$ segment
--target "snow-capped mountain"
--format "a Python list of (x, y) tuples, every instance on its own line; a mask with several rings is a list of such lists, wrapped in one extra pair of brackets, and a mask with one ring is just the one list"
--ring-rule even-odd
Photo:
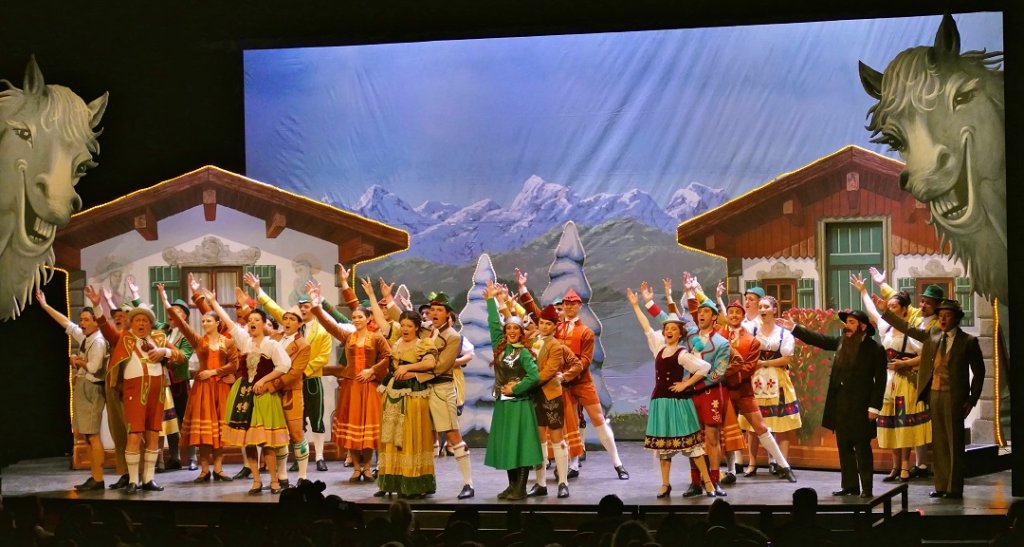
[[(444, 264), (462, 264), (473, 261), (483, 252), (497, 253), (520, 247), (553, 228), (571, 220), (582, 225), (597, 225), (611, 220), (628, 218), (668, 233), (674, 233), (678, 223), (726, 201), (725, 191), (694, 183), (674, 193), (667, 207), (661, 208), (647, 192), (633, 189), (621, 194), (605, 193), (584, 197), (577, 195), (570, 187), (545, 181), (535, 175), (528, 178), (510, 206), (503, 208), (493, 200), (485, 199), (463, 207), (439, 201), (427, 201), (417, 207), (412, 207), (398, 196), (378, 185), (370, 186), (352, 209), (359, 214), (409, 231), (412, 236), (409, 254)], [(341, 205), (332, 199), (331, 204)]]

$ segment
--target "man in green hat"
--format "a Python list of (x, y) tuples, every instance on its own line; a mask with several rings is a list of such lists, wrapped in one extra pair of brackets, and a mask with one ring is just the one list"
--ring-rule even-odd
[[(168, 363), (169, 387), (177, 417), (179, 432), (188, 401), (190, 372), (189, 367), (189, 362), (194, 350), (191, 345), (181, 332), (175, 326), (168, 336), (168, 344), (178, 348), (180, 354), (176, 360)], [(169, 449), (169, 459), (163, 467), (167, 470), (175, 470), (181, 468), (179, 449), (180, 433), (174, 433), (167, 436), (167, 441)], [(190, 305), (178, 297), (171, 305), (170, 312), (175, 313), (183, 323), (187, 323), (190, 315)], [(190, 469), (195, 470), (194, 447), (190, 447), (189, 451), (190, 463)]]

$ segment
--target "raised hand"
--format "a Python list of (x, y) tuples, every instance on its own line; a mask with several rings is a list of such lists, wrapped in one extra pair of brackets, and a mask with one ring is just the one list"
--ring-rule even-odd
[(251, 272), (246, 272), (243, 276), (243, 282), (248, 286), (253, 289), (254, 292), (258, 294), (260, 290), (260, 280), (256, 275)]
[(395, 283), (388, 284), (382, 277), (379, 280), (379, 285), (382, 299), (389, 303), (393, 300), (393, 298)]
[(190, 289), (193, 293), (198, 293), (201, 285), (192, 272), (189, 272), (187, 278), (187, 282)]
[[(235, 286), (235, 300), (236, 304), (243, 305), (247, 302), (248, 296), (242, 288)], [(196, 292), (200, 291), (196, 288)]]
[(886, 279), (884, 270), (880, 272), (879, 270), (874, 267), (869, 267), (869, 274), (874, 283), (878, 285), (882, 285)]
[(112, 293), (109, 288), (103, 286), (102, 291), (102, 295), (103, 299), (107, 302), (109, 308), (112, 311), (117, 309), (117, 305), (113, 301), (113, 297)]
[(776, 326), (777, 325), (784, 328), (787, 330), (792, 331), (797, 324), (792, 318), (788, 316), (783, 316), (785, 317), (775, 319)]
[(377, 300), (373, 283), (370, 277), (360, 278), (360, 283), (365, 293), (370, 300), (376, 302)]
[(662, 279), (665, 294), (667, 299), (670, 301), (672, 300), (672, 296), (673, 284), (671, 277), (667, 277)]
[(638, 299), (638, 295), (630, 288), (626, 288), (626, 296), (631, 305), (635, 306), (639, 306)]
[(883, 313), (887, 308), (887, 301), (879, 296), (872, 293), (871, 299), (879, 313)]
[(130, 274), (126, 276), (126, 285), (133, 299), (139, 299), (139, 288), (137, 284), (133, 275)]
[(850, 285), (857, 289), (861, 292), (865, 292), (865, 279), (855, 272), (850, 275)]
[(716, 287), (716, 300), (720, 300), (726, 291), (726, 286), (723, 280), (720, 280)]
[(321, 291), (320, 284), (313, 280), (308, 280), (304, 287), (310, 298), (311, 303), (315, 307), (321, 305)]
[(654, 300), (654, 293), (645, 280), (640, 284), (640, 293), (646, 303)]
[(99, 292), (94, 288), (90, 285), (86, 285), (84, 289), (84, 294), (93, 305), (94, 308), (99, 308), (101, 301), (101, 296)]
[(528, 276), (528, 272), (522, 272), (518, 267), (514, 269), (515, 274), (517, 283), (521, 293), (526, 287)]
[(219, 305), (216, 299), (216, 294), (208, 288), (200, 288), (200, 294), (212, 305), (210, 306), (215, 306)]
[(169, 307), (169, 305), (164, 283), (156, 283), (155, 286), (160, 297), (162, 303), (165, 308)]
[(346, 269), (343, 264), (337, 262), (336, 266), (337, 274), (339, 278), (337, 282), (343, 290), (349, 288), (349, 278), (351, 273), (351, 269)]
[(484, 299), (488, 299), (494, 297), (497, 293), (497, 289), (494, 280), (487, 280), (484, 290), (482, 295)]

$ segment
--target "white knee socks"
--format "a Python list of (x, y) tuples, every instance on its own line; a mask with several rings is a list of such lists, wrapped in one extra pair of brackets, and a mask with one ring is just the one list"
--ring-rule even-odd
[(548, 449), (549, 442), (545, 441), (541, 443), (542, 454), (545, 456), (542, 460), (542, 463), (535, 469), (536, 479), (536, 483), (538, 487), (546, 488), (546, 471), (544, 463)]
[(613, 432), (607, 421), (595, 428), (600, 441), (603, 446), (610, 456), (614, 467), (618, 467), (622, 465), (621, 461), (618, 454)]
[(454, 454), (456, 461), (463, 476), (464, 484), (472, 486), (472, 474), (468, 448), (465, 442), (462, 442), (457, 445), (450, 447)]
[(124, 455), (128, 470), (129, 482), (134, 484), (139, 485), (139, 481), (140, 471), (139, 467), (140, 459), (140, 452), (131, 452), (125, 451)]
[(142, 477), (143, 484), (152, 481), (159, 452), (159, 450), (146, 450), (143, 455), (144, 463)]
[(772, 460), (778, 465), (783, 468), (789, 468), (790, 466), (783, 454), (772, 433), (769, 431), (757, 437), (760, 443), (770, 455)]
[(564, 440), (558, 444), (553, 445), (553, 449), (556, 468), (556, 476), (559, 484), (567, 484), (568, 460), (568, 448), (567, 444)]

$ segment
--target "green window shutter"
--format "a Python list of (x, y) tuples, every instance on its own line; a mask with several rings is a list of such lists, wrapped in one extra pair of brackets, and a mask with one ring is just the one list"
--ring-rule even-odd
[(745, 290), (748, 290), (754, 287), (762, 287), (762, 282), (759, 280), (745, 280)]
[(182, 297), (180, 278), (180, 268), (176, 266), (156, 266), (149, 268), (149, 302), (152, 303), (156, 318), (158, 322), (167, 322), (166, 311), (162, 305), (156, 286), (157, 283), (164, 283), (165, 289), (169, 303)]
[(910, 297), (912, 302), (915, 302), (916, 284), (916, 278), (910, 277), (906, 278), (898, 278), (896, 289), (898, 291), (905, 291)]
[(862, 309), (860, 292), (849, 284), (850, 275), (856, 274), (868, 278), (868, 268), (883, 263), (883, 224), (879, 222), (837, 222), (826, 225), (825, 241), (826, 245), (826, 275), (824, 280), (825, 306), (834, 309)]
[(273, 300), (283, 306), (286, 304), (278, 300), (276, 288), (276, 265), (253, 265), (244, 267), (244, 273), (251, 273), (259, 278), (261, 289)]
[(973, 290), (970, 278), (966, 277), (957, 277), (954, 281), (954, 289), (955, 297), (960, 303), (964, 312), (964, 316), (961, 322), (961, 326), (969, 327), (974, 326), (974, 307)]
[(801, 278), (797, 280), (797, 307), (805, 309), (812, 309), (816, 308), (814, 301), (815, 281), (813, 278)]

